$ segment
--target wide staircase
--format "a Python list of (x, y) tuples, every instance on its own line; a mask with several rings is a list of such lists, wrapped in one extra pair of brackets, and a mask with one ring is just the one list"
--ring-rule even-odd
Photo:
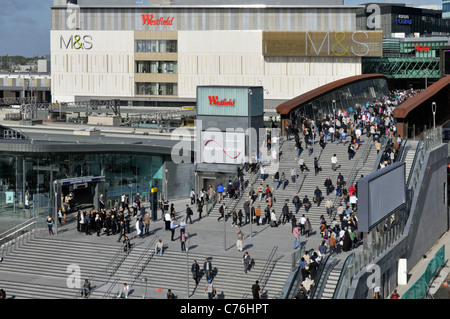
[(211, 260), (213, 268), (213, 281), (218, 293), (217, 298), (252, 298), (251, 287), (256, 280), (260, 281), (263, 298), (274, 298), (282, 289), (287, 276), (290, 271), (290, 264), (279, 260), (276, 255), (265, 260), (255, 259), (251, 270), (245, 275), (241, 258), (217, 255), (203, 255), (193, 252), (186, 253), (167, 249), (162, 256), (154, 254), (153, 246), (157, 238), (133, 247), (129, 254), (124, 254), (120, 245), (101, 244), (94, 242), (80, 242), (62, 239), (58, 237), (37, 237), (28, 240), (8, 253), (0, 265), (0, 287), (7, 292), (7, 298), (22, 299), (67, 299), (80, 298), (80, 286), (75, 284), (76, 278), (83, 285), (85, 278), (91, 282), (92, 291), (88, 298), (95, 299), (106, 299), (117, 298), (119, 289), (126, 283), (131, 287), (129, 298), (145, 298), (165, 299), (167, 290), (171, 289), (178, 298), (190, 298), (201, 299), (205, 298), (206, 276), (202, 275), (199, 285), (196, 289), (190, 270), (193, 260), (196, 259), (202, 269), (206, 257)]
[(72, 280), (79, 276), (83, 284), (85, 279), (94, 278), (94, 285), (106, 281), (108, 275), (105, 269), (118, 250), (117, 246), (61, 240), (54, 238), (41, 238), (37, 237), (28, 241), (7, 255), (0, 265), (0, 287), (7, 292), (7, 299), (13, 296), (17, 299), (47, 299), (60, 298), (64, 299), (73, 298), (77, 295), (78, 290), (71, 287)]
[[(291, 202), (296, 193), (302, 201), (306, 194), (312, 205), (307, 214), (302, 206), (297, 215), (297, 219), (304, 214), (310, 221), (314, 230), (317, 230), (320, 225), (320, 216), (323, 215), (327, 218), (325, 203), (328, 197), (335, 203), (336, 209), (342, 198), (336, 196), (335, 191), (327, 197), (324, 182), (329, 176), (335, 186), (338, 174), (341, 173), (347, 183), (345, 187), (348, 189), (350, 185), (348, 179), (352, 176), (356, 176), (355, 181), (362, 175), (366, 175), (372, 173), (376, 158), (376, 150), (372, 143), (365, 135), (362, 139), (361, 144), (354, 157), (350, 161), (348, 158), (348, 147), (349, 141), (345, 144), (327, 143), (324, 150), (316, 143), (310, 156), (305, 148), (299, 156), (304, 159), (309, 170), (302, 173), (298, 165), (298, 158), (294, 139), (289, 140), (284, 142), (281, 149), (279, 172), (284, 172), (289, 181), (284, 191), (280, 185), (276, 190), (272, 175), (266, 182), (272, 188), (275, 199), (273, 207), (278, 217), (281, 212), (284, 203), (288, 203), (289, 210), (295, 213), (295, 206)], [(313, 202), (314, 192), (317, 185), (321, 189), (324, 199), (319, 207)], [(336, 154), (338, 160), (337, 171), (331, 170), (331, 157)], [(314, 169), (314, 159), (316, 156), (319, 160), (321, 168), (320, 172), (316, 175)], [(298, 177), (293, 184), (290, 175), (290, 169), (295, 166)]]
[[(345, 259), (349, 254), (342, 253), (334, 256), (330, 262), (334, 265), (330, 269), (328, 274), (322, 278), (318, 284), (319, 288), (323, 285), (323, 290), (314, 297), (314, 299), (332, 299), (336, 289), (339, 279), (341, 275), (342, 269)], [(416, 155), (417, 148), (420, 147), (419, 142), (415, 141), (408, 140), (403, 142), (406, 144), (403, 147), (403, 153), (400, 158), (397, 158), (396, 161), (405, 161), (405, 172), (406, 170), (405, 182), (409, 181), (407, 180), (413, 165)], [(361, 170), (364, 172), (367, 170)], [(370, 174), (370, 171), (366, 172)]]

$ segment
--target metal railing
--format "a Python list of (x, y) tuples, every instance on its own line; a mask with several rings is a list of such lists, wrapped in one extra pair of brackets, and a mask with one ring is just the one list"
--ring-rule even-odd
[[(353, 261), (354, 257), (354, 252), (347, 257), (345, 261), (334, 292), (333, 295), (332, 299), (345, 299), (345, 295), (348, 290), (350, 286), (351, 279), (355, 273), (353, 267), (353, 272), (351, 265)], [(344, 289), (341, 289), (342, 285), (345, 285)]]
[(132, 267), (128, 274), (132, 276), (132, 284), (133, 286), (135, 282), (145, 269), (145, 268), (148, 264), (154, 255), (154, 245), (157, 239), (158, 238), (154, 237), (153, 238)]
[(116, 278), (110, 285), (108, 289), (106, 291), (102, 297), (102, 299), (107, 299), (115, 287), (118, 288), (120, 287), (118, 287), (118, 283), (120, 279), (121, 278)]
[(2, 258), (15, 249), (19, 247), (29, 240), (34, 238), (37, 228), (45, 228), (45, 221), (43, 221), (38, 217), (34, 217), (20, 224), (15, 226), (7, 231), (0, 234), (1, 255), (0, 256)]
[(316, 279), (318, 278), (319, 279), (316, 284), (316, 280), (315, 280), (314, 284), (311, 289), (309, 296), (309, 299), (314, 299), (317, 293), (317, 297), (319, 300), (322, 294), (322, 293), (327, 281), (329, 273), (333, 267), (334, 267), (335, 263), (328, 263), (328, 259), (335, 254), (335, 252), (331, 252), (326, 254), (325, 258), (322, 258), (321, 260), (315, 276)]
[(107, 281), (115, 274), (122, 264), (123, 262), (126, 258), (128, 254), (129, 253), (125, 252), (123, 247), (121, 247), (115, 254), (103, 271), (104, 274), (107, 274)]
[[(275, 265), (276, 261), (276, 255), (278, 248), (278, 246), (274, 246), (271, 251), (267, 260), (257, 280), (258, 280), (259, 283), (261, 288), (261, 292), (264, 289), (266, 284), (269, 279)], [(249, 293), (245, 293), (242, 298), (242, 299), (246, 299)]]

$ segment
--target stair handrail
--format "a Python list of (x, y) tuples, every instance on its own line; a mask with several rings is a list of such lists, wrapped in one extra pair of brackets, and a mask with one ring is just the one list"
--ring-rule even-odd
[[(141, 254), (137, 260), (131, 268), (128, 275), (132, 275), (133, 279), (132, 284), (134, 284), (137, 278), (141, 275), (145, 268), (153, 257), (154, 253), (150, 253), (155, 251), (153, 249), (154, 244), (158, 238), (157, 237), (153, 237), (149, 244), (148, 244), (146, 248)], [(145, 261), (142, 265), (139, 265), (141, 262), (146, 256), (147, 258)], [(135, 275), (133, 277), (133, 272), (134, 274), (135, 270), (139, 272)]]
[(343, 265), (335, 290), (333, 294), (332, 299), (337, 299), (338, 295), (340, 289), (345, 276), (346, 276), (349, 268), (353, 262), (355, 255), (355, 254), (353, 251), (346, 259)]
[[(261, 291), (263, 290), (270, 276), (272, 269), (269, 274), (268, 276), (267, 273), (269, 270), (269, 266), (274, 266), (274, 265), (276, 261), (273, 260), (276, 255), (277, 249), (278, 251), (278, 246), (274, 246), (271, 251), (267, 260), (260, 274), (257, 279), (260, 285), (261, 289)], [(249, 293), (245, 293), (242, 298), (242, 299), (246, 299)]]
[(316, 278), (320, 278), (319, 279), (316, 284), (313, 285), (310, 292), (309, 297), (310, 299), (314, 299), (316, 296), (316, 292), (319, 300), (321, 297), (324, 289), (328, 278), (331, 271), (337, 263), (333, 262), (329, 263), (328, 262), (330, 258), (336, 252), (331, 252), (327, 254), (326, 258), (321, 260), (318, 270), (316, 274)]
[[(108, 274), (108, 280), (115, 274), (125, 259), (127, 255), (124, 251), (123, 247), (119, 248), (113, 257), (104, 269), (102, 273)], [(114, 266), (112, 265), (117, 262), (118, 263)]]
[(16, 241), (21, 232), (24, 232), (31, 231), (40, 223), (45, 223), (45, 221), (39, 221), (40, 217), (35, 217), (31, 219), (18, 225), (7, 231), (2, 233), (0, 236), (0, 248), (2, 249), (0, 257), (3, 257), (3, 255), (5, 251), (5, 244), (9, 242), (8, 238), (11, 237), (12, 244), (15, 244)]
[(109, 295), (113, 289), (113, 288), (117, 286), (118, 282), (120, 279), (121, 278), (116, 278), (110, 285), (109, 287), (102, 297), (102, 299), (106, 299)]

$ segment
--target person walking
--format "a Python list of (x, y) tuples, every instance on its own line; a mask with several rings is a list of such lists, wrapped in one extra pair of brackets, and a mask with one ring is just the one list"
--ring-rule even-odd
[(306, 218), (305, 225), (305, 236), (308, 237), (310, 236), (310, 232), (312, 232), (312, 226), (310, 221), (309, 218)]
[(296, 181), (296, 177), (297, 175), (295, 167), (291, 167), (290, 172), (291, 178), (291, 180), (294, 184)]
[(318, 186), (316, 186), (316, 188), (314, 192), (314, 200), (317, 204), (317, 206), (320, 206), (321, 203), (323, 198), (322, 195), (322, 193)]
[(208, 281), (212, 279), (212, 265), (211, 261), (207, 258), (206, 258), (204, 263), (203, 266), (203, 272), (206, 276), (206, 278)]
[(332, 232), (330, 238), (328, 240), (328, 246), (330, 247), (330, 251), (331, 253), (336, 252), (337, 252), (337, 244), (335, 236), (335, 234), (336, 233)]
[(248, 252), (249, 251), (246, 251), (242, 259), (242, 260), (244, 267), (244, 271), (246, 275), (248, 270), (249, 272), (251, 267), (252, 261), (252, 260)]
[(242, 229), (238, 229), (237, 236), (236, 234), (237, 240), (236, 244), (238, 251), (242, 251), (243, 248), (244, 234), (241, 230)]
[(193, 223), (192, 220), (191, 216), (193, 215), (193, 211), (192, 210), (189, 206), (190, 205), (186, 204), (186, 216), (185, 218), (187, 223), (188, 219), (191, 225)]
[(325, 204), (326, 209), (328, 217), (332, 217), (333, 209), (334, 209), (334, 205), (333, 201), (329, 198), (327, 198), (327, 200)]
[(324, 185), (326, 189), (326, 192), (327, 196), (331, 193), (332, 193), (334, 187), (332, 182), (330, 178), (331, 177), (329, 177), (325, 180)]
[(205, 288), (205, 293), (208, 295), (208, 299), (214, 299), (214, 298), (216, 295), (216, 289), (213, 284), (211, 279), (209, 279), (207, 284)]
[[(135, 227), (136, 229), (136, 237), (138, 238), (142, 238), (142, 235), (141, 222), (140, 218), (137, 218)], [(123, 228), (123, 223), (122, 226)]]
[(295, 250), (296, 248), (296, 244), (298, 244), (298, 248), (300, 249), (301, 247), (300, 238), (300, 234), (299, 227), (294, 227), (293, 230), (294, 241), (294, 245), (293, 249)]
[(166, 231), (170, 230), (170, 223), (172, 219), (170, 215), (170, 212), (168, 211), (166, 211), (164, 215), (165, 229)]
[(125, 236), (125, 230), (127, 229), (125, 229), (123, 221), (122, 220), (119, 224), (119, 237), (117, 242), (120, 242), (123, 236), (124, 238)]
[(253, 297), (253, 299), (261, 299), (261, 290), (259, 285), (259, 281), (257, 280), (256, 279), (255, 284), (253, 284), (251, 288)]
[(315, 176), (320, 172), (321, 168), (319, 162), (319, 161), (316, 156), (314, 159), (314, 166), (315, 172)]
[(150, 215), (147, 211), (146, 214), (144, 216), (144, 235), (147, 236), (151, 233), (149, 231), (150, 223)]
[(331, 163), (333, 171), (336, 171), (337, 167), (338, 160), (336, 154), (334, 154), (331, 158)]
[(394, 291), (391, 295), (390, 299), (400, 299), (400, 295), (398, 294), (397, 289), (394, 289)]
[(200, 271), (200, 267), (197, 262), (198, 261), (194, 260), (192, 265), (191, 268), (191, 273), (193, 277), (195, 284), (196, 288), (197, 287), (200, 279), (199, 275)]
[(219, 209), (220, 216), (218, 217), (217, 221), (221, 220), (219, 219), (224, 219), (225, 222), (224, 213), (225, 209), (224, 211), (224, 205), (222, 204)]
[(181, 247), (181, 251), (184, 252), (186, 251), (186, 247), (185, 245), (186, 241), (186, 237), (185, 232), (180, 232), (180, 239)]
[(51, 215), (49, 214), (47, 218), (46, 217), (46, 222), (48, 227), (49, 235), (54, 235), (53, 229), (54, 221)]

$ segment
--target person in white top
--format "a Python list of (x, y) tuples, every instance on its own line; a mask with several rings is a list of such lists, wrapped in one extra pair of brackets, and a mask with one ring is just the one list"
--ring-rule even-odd
[(130, 286), (129, 286), (125, 283), (124, 282), (122, 289), (119, 290), (119, 296), (118, 294), (117, 298), (122, 298), (120, 297), (124, 296), (124, 298), (128, 298), (128, 294), (130, 290)]
[(331, 163), (333, 171), (336, 171), (337, 167), (336, 166), (338, 161), (337, 158), (336, 154), (334, 154), (331, 158)]
[(357, 200), (358, 200), (356, 196), (354, 195), (356, 194), (352, 194), (350, 198), (350, 203), (352, 207), (352, 210), (355, 210), (357, 204)]

